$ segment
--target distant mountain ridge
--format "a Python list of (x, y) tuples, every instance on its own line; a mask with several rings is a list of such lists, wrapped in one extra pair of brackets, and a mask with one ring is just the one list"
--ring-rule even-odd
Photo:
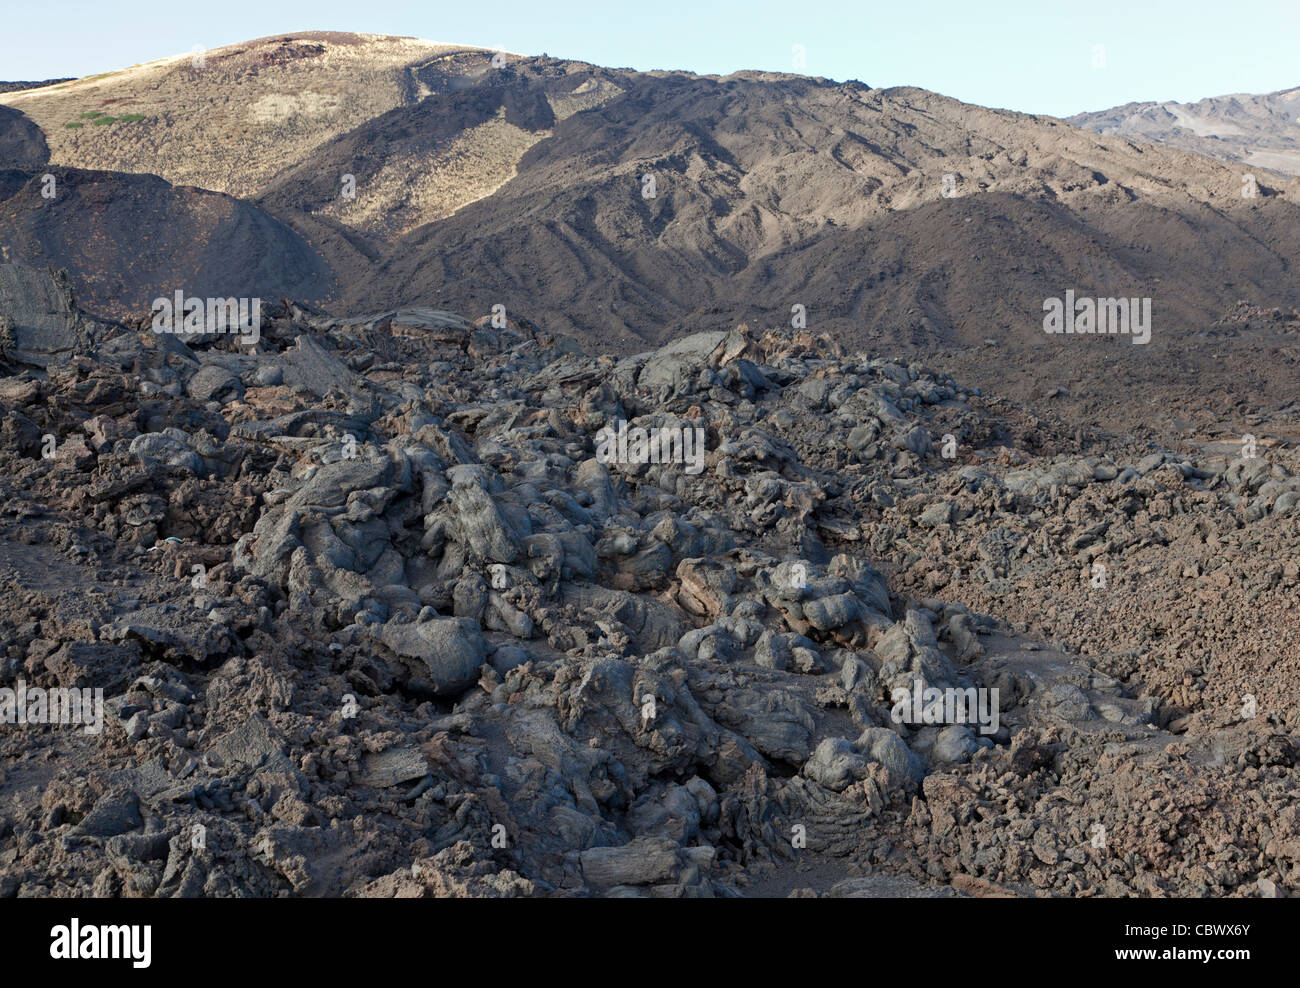
[(1078, 114), (1068, 118), (1069, 122), (1101, 134), (1121, 136), (1167, 145), (1242, 165), (1272, 170), (1291, 176), (1300, 176), (1300, 87), (1263, 95), (1237, 94), (1208, 98), (1193, 103), (1163, 102), (1137, 102), (1101, 111)]
[(38, 81), (0, 81), (0, 93), (14, 92), (37, 89), (75, 80), (72, 77)]

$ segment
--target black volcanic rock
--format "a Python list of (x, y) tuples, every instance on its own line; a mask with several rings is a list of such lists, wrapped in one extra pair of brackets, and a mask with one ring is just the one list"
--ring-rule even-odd
[[(1221, 851), (1298, 833), (1285, 796), (1295, 788), (1296, 678), (1252, 627), (1227, 626), (1206, 641), (1200, 601), (1283, 614), (1300, 579), (1300, 458), (1270, 435), (1293, 420), (1283, 408), (1255, 427), (1268, 458), (1176, 449), (1118, 436), (1086, 453), (1068, 423), (964, 386), (933, 364), (844, 351), (826, 333), (710, 331), (616, 362), (546, 332), (418, 309), (328, 319), (287, 304), (270, 307), (260, 344), (246, 351), (126, 330), (54, 354), (42, 373), (0, 366), (0, 611), (5, 677), (43, 690), (82, 683), (105, 691), (98, 740), (89, 744), (79, 726), (0, 730), (2, 882), (22, 896), (49, 889), (52, 861), (64, 895), (507, 895), (726, 896), (836, 890), (865, 863), (893, 882), (909, 876), (936, 892), (1140, 895), (1154, 878), (1169, 896), (1287, 887), (1293, 859)], [(0, 266), (0, 315), (83, 322), (61, 277)], [(1151, 824), (1151, 805), (1160, 799), (1215, 804), (1205, 845)], [(1257, 730), (1239, 716), (1238, 684), (1255, 676), (1261, 708), (1280, 711)], [(979, 703), (926, 713), (899, 699), (932, 693)], [(199, 829), (209, 853), (179, 851), (177, 837)], [(1099, 819), (1112, 849), (1085, 842)], [(1203, 697), (1185, 690), (1195, 669), (1204, 669)], [(267, 836), (287, 853), (251, 853)], [(974, 881), (981, 862), (997, 859), (1000, 870)], [(1189, 418), (1221, 403), (1207, 392)]]
[(63, 272), (55, 273), (19, 265), (0, 263), (0, 319), (6, 323), (13, 340), (5, 358), (18, 362), (40, 366), (66, 358), (88, 343), (87, 331), (93, 323), (79, 309)]
[(0, 169), (33, 169), (41, 167), (48, 162), (50, 155), (44, 135), (40, 128), (23, 113), (11, 107), (0, 105)]
[(0, 93), (14, 92), (42, 88), (65, 82), (73, 81), (74, 77), (68, 77), (37, 81), (0, 81)]
[(255, 206), (226, 195), (189, 187), (173, 187), (159, 177), (53, 167), (55, 198), (43, 198), (43, 176), (35, 173), (0, 205), (0, 242), (5, 245), (8, 261), (39, 267), (54, 265), (67, 269), (82, 303), (90, 310), (119, 318), (148, 309), (155, 298), (183, 290), (187, 296), (318, 300), (333, 288), (333, 272), (323, 258), (293, 230)]

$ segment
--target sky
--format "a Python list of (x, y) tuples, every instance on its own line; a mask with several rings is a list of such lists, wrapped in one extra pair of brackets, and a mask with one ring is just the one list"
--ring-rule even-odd
[(1300, 0), (1142, 2), (1138, 0), (985, 0), (981, 3), (946, 0), (832, 0), (753, 0), (749, 3), (660, 0), (507, 0), (503, 2), (395, 2), (391, 0), (229, 0), (198, 6), (194, 0), (5, 0), (4, 29), (0, 37), (0, 80), (30, 80), (95, 74), (162, 57), (271, 35), (313, 29), (401, 35), (577, 59), (607, 66), (723, 74), (745, 68), (802, 73), (881, 86), (914, 85), (980, 105), (1061, 116), (1136, 101), (1189, 100), (1231, 93), (1263, 93), (1300, 86)]

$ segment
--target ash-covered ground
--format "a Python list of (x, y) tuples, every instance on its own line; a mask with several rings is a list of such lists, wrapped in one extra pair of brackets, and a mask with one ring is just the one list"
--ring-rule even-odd
[(531, 325), (418, 309), (333, 319), (291, 302), (264, 305), (256, 343), (231, 335), (184, 337), (87, 317), (57, 278), (4, 265), (0, 290), (12, 315), (0, 327), (0, 683), (38, 721), (33, 696), (102, 689), (103, 724), (0, 723), (0, 896), (700, 896), (817, 895), (1286, 896), (1300, 883), (1295, 642), (1300, 553), (1300, 458), (1289, 443), (1231, 435), (1180, 447), (1093, 434), (906, 358), (843, 352), (830, 338), (795, 330), (706, 332), (632, 358), (601, 357)]

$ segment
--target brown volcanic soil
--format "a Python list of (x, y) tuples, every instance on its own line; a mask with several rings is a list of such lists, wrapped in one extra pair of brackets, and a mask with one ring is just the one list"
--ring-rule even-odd
[[(524, 143), (519, 152), (549, 134), (556, 120), (543, 87), (529, 80), (515, 80), (513, 73), (491, 72), (472, 85), (432, 93), (413, 106), (394, 109), (371, 120), (321, 148), (308, 159), (283, 173), (259, 202), (282, 215), (302, 211), (328, 215), (349, 226), (386, 240), (436, 217), (451, 214), (473, 200), (493, 192), (513, 172), (513, 162), (494, 154), (493, 132), (502, 138), (513, 133)], [(451, 156), (462, 156), (474, 149), (482, 156), (464, 165), (467, 173), (484, 165), (483, 183), (456, 181), (447, 174)], [(351, 174), (362, 193), (356, 201), (340, 197), (340, 176)], [(440, 196), (445, 201), (441, 207), (432, 206), (426, 195)], [(407, 167), (398, 175), (394, 171), (398, 161)], [(417, 73), (418, 82), (425, 85), (424, 72)], [(384, 194), (384, 184), (391, 185), (391, 194)]]
[[(473, 50), (414, 39), (308, 31), (291, 37), (264, 38), (202, 52), (202, 62), (195, 63), (195, 53), (185, 52), (115, 71), (33, 90), (2, 94), (0, 101), (24, 112), (46, 131), (55, 165), (157, 174), (176, 185), (194, 185), (243, 197), (259, 193), (276, 173), (310, 155), (323, 142), (417, 96), (412, 67)], [(115, 120), (103, 126), (88, 124), (86, 115), (99, 112)]]
[(1300, 368), (1300, 318), (1274, 321), (1271, 311), (1261, 311), (1251, 322), (1199, 332), (1155, 334), (1148, 345), (1085, 337), (1054, 337), (1043, 333), (1029, 342), (933, 351), (931, 359), (941, 361), (960, 377), (1015, 398), (1044, 416), (1074, 424), (1088, 431), (1131, 436), (1145, 441), (1176, 442), (1225, 430), (1230, 434), (1259, 433), (1264, 423), (1277, 430), (1287, 429), (1286, 409), (1296, 415), (1298, 397), (1296, 381)]

